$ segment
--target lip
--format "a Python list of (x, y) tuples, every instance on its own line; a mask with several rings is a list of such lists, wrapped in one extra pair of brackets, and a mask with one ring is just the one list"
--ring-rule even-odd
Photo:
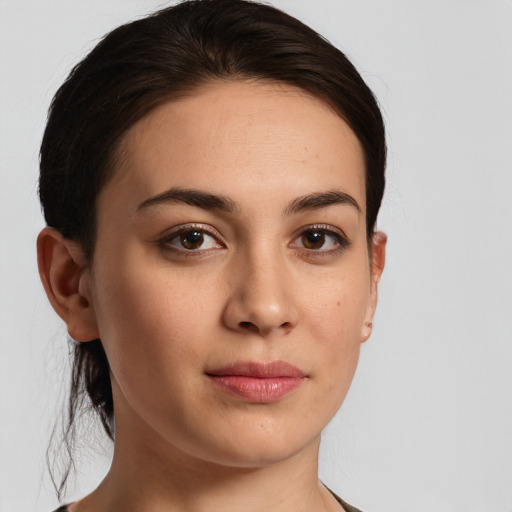
[(232, 364), (206, 372), (209, 379), (217, 388), (226, 393), (253, 403), (271, 403), (280, 400), (300, 386), (306, 378), (306, 374), (298, 368), (283, 361), (274, 361), (269, 363), (253, 362), (241, 362)]

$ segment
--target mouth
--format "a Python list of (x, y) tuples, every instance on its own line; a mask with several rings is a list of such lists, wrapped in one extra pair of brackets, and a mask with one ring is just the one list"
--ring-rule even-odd
[(207, 376), (216, 388), (228, 394), (252, 403), (271, 403), (279, 400), (295, 390), (303, 383), (307, 376), (301, 369), (283, 361), (274, 361), (269, 363), (251, 362), (240, 362), (206, 372)]

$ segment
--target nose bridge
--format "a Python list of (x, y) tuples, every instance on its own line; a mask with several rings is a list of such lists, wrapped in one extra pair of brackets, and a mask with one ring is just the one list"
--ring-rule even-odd
[(266, 240), (260, 240), (242, 250), (232, 279), (233, 291), (227, 306), (227, 322), (232, 328), (257, 332), (262, 335), (266, 335), (275, 330), (287, 333), (296, 324), (297, 318), (291, 296), (290, 284), (285, 257), (280, 248)]
[(261, 250), (254, 250), (249, 252), (248, 256), (245, 260), (246, 270), (246, 279), (242, 281), (242, 286), (241, 291), (247, 302), (264, 308), (275, 306), (284, 299), (285, 291), (284, 282), (286, 273), (286, 269), (281, 255), (266, 244), (262, 244)]

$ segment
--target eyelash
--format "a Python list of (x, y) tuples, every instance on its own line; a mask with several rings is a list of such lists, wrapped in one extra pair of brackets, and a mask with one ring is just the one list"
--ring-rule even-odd
[(191, 224), (186, 224), (179, 227), (168, 234), (157, 242), (159, 246), (177, 253), (181, 256), (200, 256), (210, 252), (213, 249), (194, 249), (180, 248), (170, 243), (182, 234), (190, 233), (194, 231), (213, 238), (217, 243), (218, 248), (225, 248), (224, 243), (218, 240), (222, 238), (218, 232), (212, 228), (208, 228), (203, 225)]
[[(214, 249), (225, 248), (224, 242), (218, 240), (222, 238), (218, 232), (212, 228), (208, 228), (203, 225), (191, 224), (187, 224), (181, 226), (164, 237), (157, 242), (159, 246), (179, 254), (181, 256), (191, 257), (205, 255)], [(352, 243), (342, 231), (324, 224), (304, 226), (293, 235), (292, 242), (288, 245), (292, 246), (299, 239), (309, 233), (319, 233), (334, 240), (335, 247), (326, 250), (318, 249), (312, 249), (305, 247), (295, 247), (302, 253), (310, 257), (325, 257), (340, 253), (347, 249)], [(217, 247), (204, 249), (193, 249), (181, 248), (171, 243), (182, 234), (191, 233), (194, 231), (199, 232), (202, 236), (206, 235), (214, 239), (217, 243)]]
[(328, 257), (343, 252), (351, 245), (351, 241), (349, 239), (341, 230), (325, 224), (320, 224), (316, 225), (311, 225), (301, 228), (294, 237), (293, 242), (294, 242), (308, 233), (320, 233), (325, 237), (329, 237), (333, 239), (335, 243), (334, 247), (326, 250), (318, 249), (319, 250), (298, 247), (299, 250), (310, 257)]

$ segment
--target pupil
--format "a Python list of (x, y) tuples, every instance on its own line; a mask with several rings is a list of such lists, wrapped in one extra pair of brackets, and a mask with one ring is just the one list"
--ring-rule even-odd
[(303, 237), (303, 242), (305, 247), (311, 249), (316, 249), (320, 248), (324, 245), (325, 241), (325, 237), (324, 233), (317, 231), (308, 231)]
[(180, 240), (183, 246), (188, 249), (195, 249), (199, 248), (202, 244), (204, 239), (204, 235), (201, 231), (193, 230), (194, 231), (189, 231), (180, 235)]

